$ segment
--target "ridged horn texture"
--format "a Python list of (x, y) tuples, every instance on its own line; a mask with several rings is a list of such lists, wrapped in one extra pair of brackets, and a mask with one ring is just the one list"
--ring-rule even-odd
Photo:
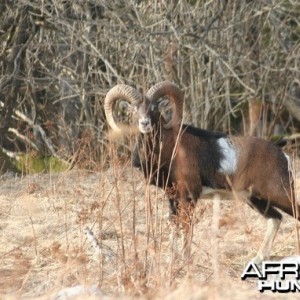
[(175, 110), (172, 119), (166, 124), (163, 126), (167, 129), (170, 128), (174, 125), (178, 125), (181, 121), (183, 116), (183, 103), (184, 97), (182, 92), (177, 85), (169, 81), (163, 81), (156, 84), (147, 91), (146, 96), (151, 101), (155, 102), (159, 100), (159, 98), (166, 96), (168, 97)]
[(116, 101), (122, 99), (128, 101), (131, 105), (135, 105), (141, 101), (142, 99), (142, 95), (134, 88), (130, 86), (123, 84), (119, 84), (110, 89), (106, 96), (104, 103), (104, 109), (107, 121), (111, 128), (115, 131), (120, 131), (119, 127), (116, 123), (113, 116), (113, 109)]

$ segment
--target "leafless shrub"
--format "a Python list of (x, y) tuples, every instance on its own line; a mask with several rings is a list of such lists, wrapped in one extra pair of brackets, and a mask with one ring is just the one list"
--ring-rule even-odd
[[(204, 128), (256, 134), (269, 137), (275, 133), (283, 134), (296, 131), (299, 125), (299, 98), (294, 88), (295, 79), (299, 77), (297, 63), (299, 59), (299, 5), (297, 1), (288, 0), (272, 1), (176, 1), (86, 1), (23, 1), (2, 1), (0, 13), (0, 55), (1, 59), (0, 68), (0, 117), (1, 147), (13, 151), (24, 151), (26, 147), (37, 149), (41, 152), (69, 159), (76, 154), (81, 144), (77, 142), (87, 130), (92, 133), (90, 152), (97, 148), (101, 142), (105, 142), (104, 132), (106, 128), (102, 105), (104, 96), (110, 87), (117, 83), (127, 83), (145, 89), (163, 79), (174, 80), (185, 92), (186, 101), (185, 116), (187, 121)], [(257, 123), (250, 123), (258, 117), (248, 116), (248, 107), (252, 100), (262, 104)], [(104, 154), (105, 148), (95, 154), (96, 158)], [(21, 112), (26, 118), (19, 118), (17, 111)]]

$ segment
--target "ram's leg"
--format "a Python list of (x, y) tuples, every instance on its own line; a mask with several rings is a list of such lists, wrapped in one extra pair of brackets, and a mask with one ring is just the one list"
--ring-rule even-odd
[(191, 246), (193, 234), (193, 218), (195, 206), (195, 202), (189, 199), (188, 200), (184, 200), (179, 202), (178, 209), (179, 210), (178, 214), (179, 222), (181, 223), (183, 232), (183, 248), (182, 252), (183, 258), (184, 259), (186, 260), (190, 258), (191, 254)]
[(259, 264), (264, 260), (269, 258), (271, 253), (272, 245), (280, 225), (282, 219), (282, 215), (271, 205), (269, 201), (263, 199), (259, 199), (251, 195), (249, 205), (256, 210), (266, 218), (267, 218), (267, 228), (263, 242), (257, 254), (252, 261)]

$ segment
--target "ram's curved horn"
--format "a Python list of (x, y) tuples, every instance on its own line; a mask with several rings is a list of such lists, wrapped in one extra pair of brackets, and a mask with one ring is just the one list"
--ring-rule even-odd
[(175, 111), (172, 118), (168, 123), (163, 126), (166, 128), (170, 128), (174, 125), (178, 125), (181, 121), (183, 116), (183, 103), (184, 97), (182, 92), (177, 85), (169, 81), (163, 81), (156, 84), (150, 88), (146, 94), (146, 96), (151, 101), (155, 102), (159, 100), (159, 98), (166, 96), (167, 96), (171, 104), (175, 104), (173, 106)]
[(111, 128), (115, 131), (120, 131), (119, 127), (116, 123), (113, 116), (113, 108), (115, 104), (116, 101), (122, 99), (128, 101), (132, 106), (137, 104), (138, 103), (142, 100), (142, 97), (140, 93), (134, 88), (130, 86), (123, 84), (119, 84), (110, 89), (109, 92), (108, 92), (104, 101), (104, 109), (107, 121)]

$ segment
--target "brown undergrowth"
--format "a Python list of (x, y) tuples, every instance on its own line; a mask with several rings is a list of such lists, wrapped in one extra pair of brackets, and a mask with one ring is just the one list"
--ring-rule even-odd
[[(192, 259), (188, 263), (176, 258), (171, 246), (170, 231), (167, 220), (168, 214), (168, 204), (162, 192), (154, 187), (146, 187), (141, 173), (131, 168), (130, 163), (120, 166), (116, 161), (111, 168), (102, 172), (91, 172), (75, 170), (59, 174), (30, 175), (20, 178), (1, 178), (0, 199), (0, 224), (1, 232), (0, 255), (0, 291), (1, 299), (58, 299), (58, 292), (66, 288), (81, 285), (87, 287), (97, 285), (103, 295), (92, 298), (101, 299), (239, 299), (262, 299), (273, 298), (272, 294), (261, 294), (257, 292), (255, 281), (241, 281), (240, 277), (248, 261), (254, 256), (263, 238), (266, 226), (266, 221), (245, 205), (236, 201), (213, 201), (209, 199), (200, 200), (197, 206), (196, 219), (192, 249)], [(286, 216), (273, 246), (273, 258), (277, 259), (297, 253), (295, 221)], [(297, 295), (289, 295), (290, 300)], [(88, 237), (86, 229), (91, 233)]]

